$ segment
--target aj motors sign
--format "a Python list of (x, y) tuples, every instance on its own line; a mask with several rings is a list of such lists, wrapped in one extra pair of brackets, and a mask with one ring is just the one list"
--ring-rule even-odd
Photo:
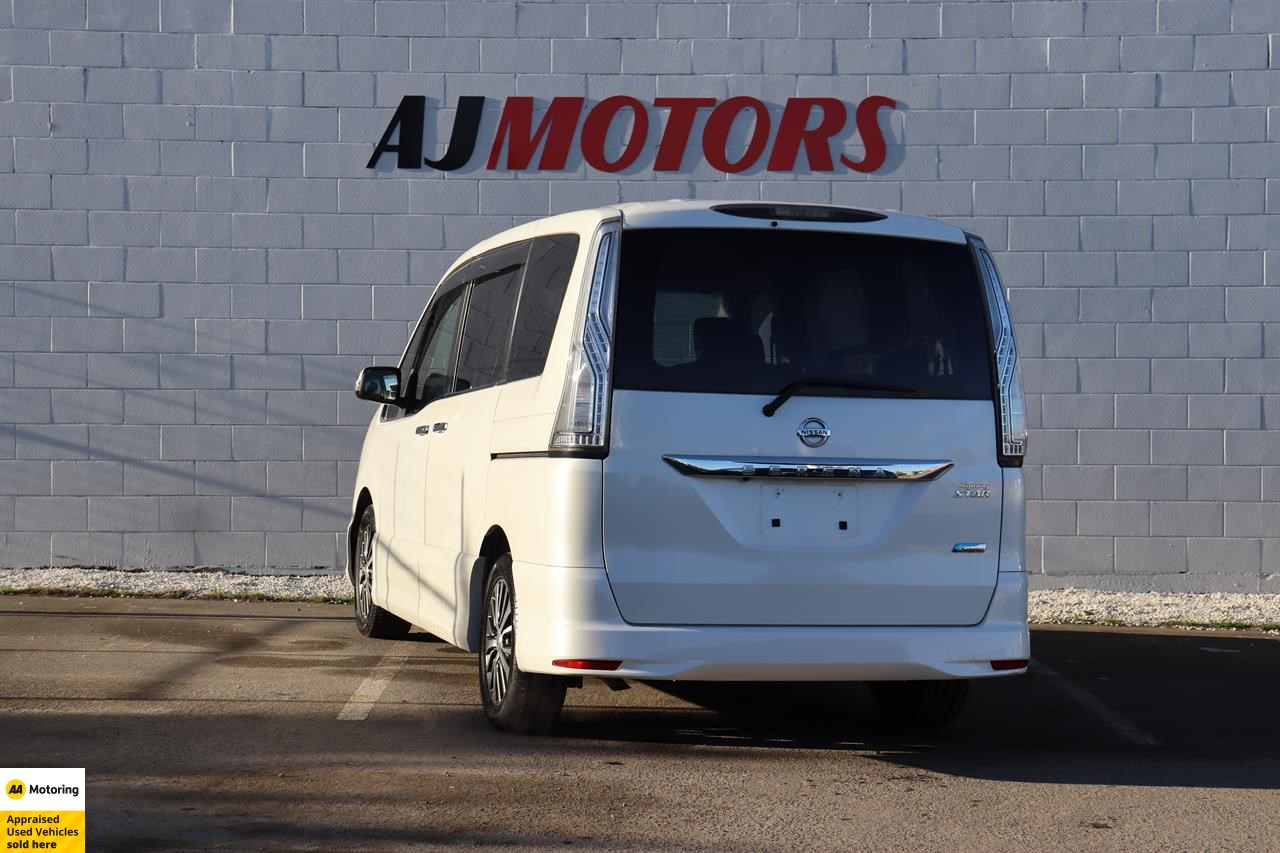
[[(881, 108), (895, 109), (895, 100), (880, 96), (869, 96), (852, 108), (835, 98), (789, 98), (783, 106), (775, 126), (767, 104), (753, 97), (734, 97), (721, 101), (711, 98), (656, 98), (651, 105), (631, 96), (610, 96), (589, 107), (583, 97), (554, 97), (538, 115), (532, 97), (509, 97), (503, 102), (491, 140), (480, 140), (482, 119), (490, 99), (479, 95), (459, 97), (447, 147), (436, 160), (423, 155), (427, 98), (413, 94), (403, 97), (367, 164), (374, 169), (384, 155), (395, 155), (397, 168), (455, 171), (471, 163), (478, 147), (487, 148), (486, 168), (490, 170), (564, 170), (576, 145), (583, 161), (601, 172), (618, 172), (637, 165), (654, 138), (658, 141), (651, 168), (659, 173), (687, 170), (697, 156), (717, 170), (735, 174), (761, 164), (769, 171), (794, 172), (802, 149), (810, 172), (850, 171), (865, 173), (877, 171), (885, 162), (886, 142), (876, 114)], [(844, 150), (854, 132), (862, 140), (862, 157), (853, 160)], [(617, 143), (615, 129), (630, 129), (625, 139)]]

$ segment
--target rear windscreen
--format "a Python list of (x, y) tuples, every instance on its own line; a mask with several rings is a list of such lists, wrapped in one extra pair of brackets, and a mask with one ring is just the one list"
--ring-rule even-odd
[(614, 386), (623, 389), (717, 393), (776, 394), (794, 380), (813, 380), (891, 387), (898, 390), (806, 389), (805, 394), (846, 394), (954, 399), (992, 399), (985, 305), (970, 251), (966, 245), (871, 235), (753, 229), (647, 229), (623, 231), (617, 308)]

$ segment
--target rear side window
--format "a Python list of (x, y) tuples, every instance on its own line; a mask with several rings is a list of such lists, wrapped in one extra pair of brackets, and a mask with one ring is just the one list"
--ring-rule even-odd
[(467, 265), (467, 276), (471, 279), (469, 300), (462, 334), (455, 391), (459, 392), (491, 386), (501, 381), (525, 263), (530, 246), (527, 241), (490, 252)]
[(540, 375), (544, 369), (550, 343), (555, 330), (578, 249), (580, 238), (576, 235), (556, 235), (535, 238), (530, 251), (511, 346), (507, 380), (514, 381)]
[(654, 229), (623, 231), (618, 298), (614, 380), (616, 388), (711, 393), (775, 394), (792, 381), (807, 379), (895, 386), (901, 390), (807, 389), (805, 394), (847, 394), (955, 399), (992, 399), (989, 354), (982, 290), (966, 245), (871, 235), (753, 229)]

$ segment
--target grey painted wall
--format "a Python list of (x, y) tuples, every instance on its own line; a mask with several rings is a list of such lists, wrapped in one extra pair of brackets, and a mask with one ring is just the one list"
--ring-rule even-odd
[[(357, 368), (400, 352), (408, 327), (445, 265), (472, 242), (530, 216), (623, 200), (694, 196), (802, 200), (894, 208), (943, 217), (980, 232), (999, 254), (1020, 331), (1032, 421), (1028, 554), (1039, 585), (1280, 591), (1280, 373), (1267, 358), (1280, 352), (1280, 256), (1277, 247), (1280, 163), (1280, 3), (1273, 0), (1056, 0), (1052, 2), (700, 3), (403, 2), (359, 0), (0, 0), (0, 532), (0, 564), (336, 566), (356, 453), (369, 409), (348, 392)], [(364, 163), (403, 93), (453, 101), (459, 96), (753, 95), (779, 105), (789, 96), (893, 96), (904, 106), (887, 119), (896, 143), (882, 174), (722, 176), (701, 164), (682, 174), (512, 173), (369, 172)]]

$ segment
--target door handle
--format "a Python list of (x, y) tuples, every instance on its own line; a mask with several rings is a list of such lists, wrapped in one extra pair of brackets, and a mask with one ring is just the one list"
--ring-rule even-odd
[(415, 428), (415, 435), (420, 436), (429, 436), (431, 429), (431, 427), (427, 425), (422, 425)]
[(447, 422), (437, 422), (433, 425), (432, 430), (434, 432), (443, 432), (447, 430), (448, 426)]

